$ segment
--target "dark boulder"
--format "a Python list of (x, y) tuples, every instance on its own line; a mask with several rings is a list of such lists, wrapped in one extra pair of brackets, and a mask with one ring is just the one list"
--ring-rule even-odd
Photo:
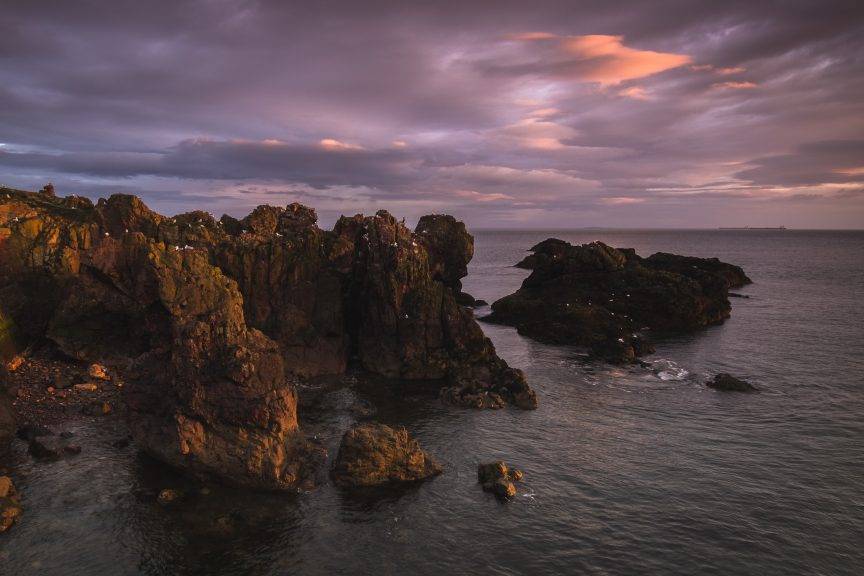
[(412, 439), (404, 428), (396, 429), (377, 423), (366, 423), (354, 427), (344, 434), (332, 473), (334, 482), (340, 486), (351, 487), (379, 485), (392, 482), (410, 482), (426, 479), (442, 473), (442, 467), (421, 448), (416, 440)]
[(708, 381), (706, 385), (712, 388), (723, 391), (748, 392), (755, 392), (759, 390), (748, 382), (737, 378), (727, 373), (718, 373), (713, 379)]
[(50, 436), (39, 436), (30, 440), (28, 444), (28, 453), (35, 458), (52, 460), (60, 458), (65, 455), (75, 455), (80, 454), (81, 450), (80, 446), (69, 443), (68, 439), (55, 435)]
[(29, 442), (38, 437), (46, 436), (50, 436), (54, 434), (54, 432), (45, 426), (31, 423), (26, 423), (17, 428), (16, 435), (18, 439)]

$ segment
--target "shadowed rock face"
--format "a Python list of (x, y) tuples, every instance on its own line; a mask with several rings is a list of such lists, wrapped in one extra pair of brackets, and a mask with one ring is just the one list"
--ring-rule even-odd
[(616, 249), (599, 242), (577, 246), (555, 239), (549, 239), (532, 248), (533, 254), (518, 264), (533, 270), (517, 292), (492, 304), (493, 313), (484, 320), (517, 326), (519, 333), (545, 342), (587, 346), (599, 357), (615, 362), (629, 362), (653, 349), (639, 333), (644, 328), (667, 332), (685, 331), (723, 322), (730, 314), (731, 306), (728, 300), (728, 290), (751, 282), (740, 268), (714, 259), (693, 258), (659, 253), (643, 259), (631, 249)]
[(238, 484), (274, 488), (294, 486), (308, 477), (302, 461), (316, 451), (302, 440), (296, 417), (296, 395), (287, 375), (307, 376), (342, 372), (353, 356), (370, 372), (404, 380), (440, 380), (448, 385), (444, 398), (457, 405), (492, 406), (476, 400), (489, 397), (525, 408), (536, 408), (536, 397), (521, 373), (500, 360), (470, 313), (456, 303), (454, 291), (473, 252), (473, 240), (456, 220), (438, 217), (423, 226), (433, 232), (425, 243), (384, 211), (373, 217), (342, 218), (332, 233), (318, 228), (313, 210), (294, 204), (286, 208), (260, 207), (242, 220), (194, 212), (170, 218), (153, 213), (136, 197), (119, 195), (98, 202), (0, 189), (0, 310), (6, 343), (48, 338), (68, 355), (84, 360), (134, 360), (134, 375), (125, 389), (130, 423), (138, 445), (162, 460), (197, 473), (216, 474)]
[(14, 439), (17, 428), (17, 424), (12, 404), (12, 400), (7, 393), (2, 367), (0, 367), (0, 454), (2, 454), (8, 449), (10, 442)]
[(337, 485), (349, 487), (372, 486), (393, 482), (408, 482), (421, 480), (438, 475), (443, 470), (439, 464), (420, 448), (419, 443), (410, 437), (404, 428), (398, 430), (382, 424), (374, 423), (357, 425), (344, 434), (332, 473), (333, 479)]
[(748, 382), (737, 378), (727, 373), (719, 373), (711, 380), (706, 383), (706, 385), (717, 390), (739, 392), (758, 392), (757, 388)]

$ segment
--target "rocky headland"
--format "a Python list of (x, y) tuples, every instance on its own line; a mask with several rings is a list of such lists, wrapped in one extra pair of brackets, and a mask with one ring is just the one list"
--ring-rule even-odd
[(645, 258), (638, 256), (633, 249), (616, 249), (600, 242), (576, 246), (551, 237), (530, 249), (532, 253), (516, 266), (533, 270), (518, 291), (493, 303), (492, 313), (482, 320), (515, 326), (520, 334), (548, 343), (585, 346), (597, 357), (614, 363), (629, 363), (654, 350), (645, 332), (668, 333), (689, 331), (722, 322), (730, 316), (729, 290), (751, 283), (741, 267), (722, 262), (715, 258), (700, 258), (657, 253)]
[[(119, 398), (83, 398), (82, 415), (96, 418), (120, 405), (137, 447), (164, 462), (201, 477), (216, 477), (236, 485), (267, 489), (283, 489), (309, 485), (321, 463), (323, 448), (303, 435), (297, 413), (297, 381), (306, 378), (344, 373), (351, 367), (401, 382), (407, 387), (439, 383), (442, 401), (460, 406), (536, 408), (538, 399), (521, 372), (502, 361), (466, 306), (474, 301), (460, 290), (473, 250), (473, 240), (463, 224), (448, 216), (424, 216), (414, 232), (383, 210), (372, 216), (342, 217), (332, 231), (318, 228), (315, 211), (295, 203), (285, 208), (261, 206), (241, 220), (197, 211), (168, 218), (153, 212), (134, 196), (115, 195), (94, 204), (86, 198), (0, 189), (0, 355), (6, 362), (27, 346), (47, 347), (76, 367), (99, 361), (122, 376), (122, 386), (105, 386)], [(59, 385), (22, 386), (23, 394), (54, 395), (69, 379), (55, 373), (46, 376)], [(0, 396), (0, 441), (15, 427), (5, 391)], [(79, 392), (98, 395), (101, 386)]]

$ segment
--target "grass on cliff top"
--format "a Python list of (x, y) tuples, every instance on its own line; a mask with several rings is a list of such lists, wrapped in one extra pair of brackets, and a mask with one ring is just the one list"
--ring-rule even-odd
[(82, 208), (76, 208), (65, 205), (62, 197), (54, 197), (43, 194), (21, 190), (0, 186), (0, 203), (6, 202), (6, 196), (12, 197), (10, 199), (24, 203), (34, 209), (52, 212), (59, 216), (81, 222), (89, 221), (92, 214), (92, 209)]

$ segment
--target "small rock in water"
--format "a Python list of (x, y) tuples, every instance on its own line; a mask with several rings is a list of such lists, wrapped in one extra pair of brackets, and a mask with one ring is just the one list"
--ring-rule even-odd
[(719, 390), (726, 391), (749, 392), (755, 392), (759, 390), (748, 382), (737, 378), (727, 373), (720, 373), (715, 376), (714, 379), (707, 382), (707, 386)]
[(177, 503), (183, 496), (181, 492), (173, 489), (162, 489), (157, 498), (158, 503), (164, 506), (169, 506)]
[(10, 528), (20, 516), (22, 512), (19, 496), (11, 479), (7, 476), (0, 476), (0, 533), (4, 532)]
[(28, 445), (28, 451), (30, 455), (37, 459), (42, 459), (51, 460), (58, 459), (64, 455), (75, 455), (80, 454), (82, 450), (80, 446), (74, 445), (68, 443), (69, 434), (65, 432), (63, 436), (40, 436), (30, 439)]
[(120, 449), (128, 447), (130, 444), (130, 439), (128, 438), (119, 438), (121, 439), (116, 440), (112, 443), (112, 447)]
[(397, 429), (378, 423), (366, 423), (355, 426), (344, 434), (332, 473), (335, 483), (340, 486), (371, 486), (394, 482), (406, 482), (422, 480), (438, 475), (443, 471), (441, 467), (431, 456), (421, 449), (419, 443), (409, 435), (405, 428)]
[(497, 496), (504, 499), (509, 499), (516, 495), (517, 491), (516, 486), (512, 483), (523, 480), (524, 474), (519, 469), (511, 469), (502, 461), (491, 462), (478, 465), (478, 482), (481, 484), (484, 491), (491, 492)]

